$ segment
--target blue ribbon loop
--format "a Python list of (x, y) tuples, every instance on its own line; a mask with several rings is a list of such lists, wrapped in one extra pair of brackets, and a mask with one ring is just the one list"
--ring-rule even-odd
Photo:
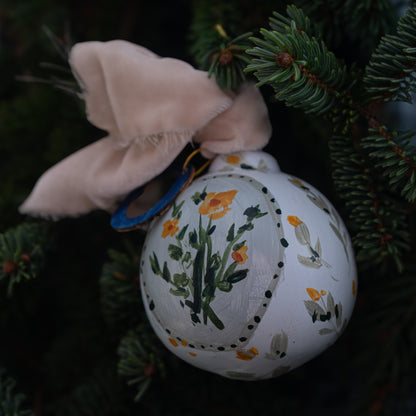
[(131, 203), (141, 195), (144, 191), (145, 185), (138, 188), (129, 193), (111, 217), (111, 226), (118, 231), (128, 231), (139, 228), (157, 216), (161, 215), (171, 204), (181, 192), (186, 185), (193, 179), (195, 171), (193, 167), (189, 165), (182, 172), (175, 182), (164, 196), (156, 204), (143, 214), (138, 216), (129, 218), (127, 215), (127, 211)]

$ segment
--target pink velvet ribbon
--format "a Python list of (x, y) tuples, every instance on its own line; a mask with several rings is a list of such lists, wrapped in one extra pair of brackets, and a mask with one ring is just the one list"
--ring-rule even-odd
[(40, 177), (31, 193), (19, 209), (21, 213), (51, 218), (82, 215), (98, 208), (112, 213), (120, 200), (132, 190), (162, 173), (174, 160), (189, 142), (198, 143), (204, 150), (203, 154), (207, 157), (239, 151), (262, 149), (271, 137), (271, 128), (267, 108), (259, 91), (252, 83), (245, 84), (236, 92), (224, 91), (219, 88), (214, 78), (208, 78), (207, 74), (178, 59), (160, 57), (143, 47), (121, 40), (105, 42), (88, 42), (75, 44), (70, 53), (70, 65), (82, 91), (81, 96), (85, 101), (88, 121), (107, 132), (107, 136), (79, 150), (53, 166)]

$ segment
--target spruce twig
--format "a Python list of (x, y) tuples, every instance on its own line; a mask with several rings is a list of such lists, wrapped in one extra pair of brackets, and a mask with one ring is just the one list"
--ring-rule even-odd
[(24, 401), (25, 403), (26, 397), (22, 393), (18, 393), (15, 391), (16, 385), (16, 381), (11, 378), (6, 376), (5, 370), (0, 368), (0, 414), (6, 416), (34, 416), (34, 414), (31, 410), (23, 409)]

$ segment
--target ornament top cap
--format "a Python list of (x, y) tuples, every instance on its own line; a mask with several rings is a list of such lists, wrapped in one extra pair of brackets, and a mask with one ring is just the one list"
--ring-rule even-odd
[(263, 173), (272, 174), (280, 173), (281, 171), (276, 159), (268, 153), (261, 151), (243, 151), (225, 155), (218, 155), (213, 161), (208, 172), (209, 174), (231, 170), (235, 173), (239, 173), (250, 176), (250, 171), (259, 171)]

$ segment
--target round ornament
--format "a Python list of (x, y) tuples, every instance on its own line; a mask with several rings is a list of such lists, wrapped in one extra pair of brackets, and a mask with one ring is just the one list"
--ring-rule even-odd
[(184, 190), (166, 212), (151, 223), (142, 252), (141, 263), (141, 289), (147, 315), (155, 332), (169, 350), (192, 365), (230, 378), (249, 380), (270, 378), (287, 372), (303, 364), (333, 344), (346, 327), (354, 307), (357, 284), (356, 268), (350, 239), (341, 218), (329, 201), (317, 190), (303, 181), (281, 172), (273, 157), (263, 152), (243, 152), (216, 157), (208, 173), (194, 181)]

